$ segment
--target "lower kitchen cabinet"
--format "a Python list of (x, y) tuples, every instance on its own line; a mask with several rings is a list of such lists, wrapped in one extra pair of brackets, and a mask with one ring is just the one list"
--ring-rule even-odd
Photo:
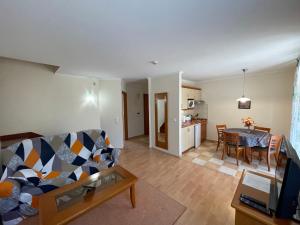
[(190, 125), (192, 126), (189, 126), (181, 128), (182, 129), (181, 138), (181, 148), (182, 152), (183, 152), (193, 147), (194, 147), (194, 125)]
[(207, 122), (208, 121), (204, 120), (202, 121), (201, 122), (201, 142), (205, 141), (207, 137)]

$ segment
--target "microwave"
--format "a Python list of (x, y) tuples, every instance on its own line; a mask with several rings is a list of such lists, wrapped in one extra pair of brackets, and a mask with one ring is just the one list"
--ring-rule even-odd
[(191, 109), (195, 107), (195, 100), (193, 99), (188, 99), (187, 101), (189, 102), (187, 102), (188, 104), (187, 103), (188, 109)]

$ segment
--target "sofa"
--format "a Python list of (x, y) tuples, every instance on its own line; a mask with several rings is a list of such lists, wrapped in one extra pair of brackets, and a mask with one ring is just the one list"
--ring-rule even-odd
[(34, 215), (38, 213), (39, 196), (45, 193), (70, 183), (77, 181), (102, 170), (117, 164), (119, 159), (120, 149), (113, 148), (108, 137), (104, 130), (89, 130), (45, 137), (39, 137), (31, 139), (27, 139), (1, 150), (1, 156), (2, 174), (0, 182), (0, 213), (2, 218), (3, 224), (18, 224), (23, 218)]

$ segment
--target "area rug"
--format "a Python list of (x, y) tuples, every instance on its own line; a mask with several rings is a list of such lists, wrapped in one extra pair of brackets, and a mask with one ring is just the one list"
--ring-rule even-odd
[[(143, 180), (138, 180), (136, 187), (136, 208), (133, 209), (130, 201), (129, 190), (119, 195), (99, 206), (91, 210), (75, 220), (69, 223), (69, 225), (135, 225), (173, 225), (186, 209), (184, 206), (152, 186)], [(26, 219), (21, 222), (22, 225), (38, 225), (38, 216), (34, 216)]]

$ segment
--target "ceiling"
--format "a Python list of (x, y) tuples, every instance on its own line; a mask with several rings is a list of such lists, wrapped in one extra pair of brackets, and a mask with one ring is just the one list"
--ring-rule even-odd
[[(300, 0), (294, 0), (178, 0), (154, 0), (150, 1), (136, 0), (108, 0), (104, 1), (96, 0), (54, 0), (48, 1), (28, 0), (24, 1), (10, 0), (0, 0), (0, 56), (60, 66), (58, 72), (78, 75), (104, 77), (118, 77), (128, 79), (134, 79), (159, 76), (184, 71), (184, 78), (198, 80), (237, 74), (241, 73), (240, 69), (247, 66), (250, 71), (263, 70), (289, 62), (300, 55)], [(150, 60), (156, 60), (160, 63), (156, 65), (149, 64)]]

